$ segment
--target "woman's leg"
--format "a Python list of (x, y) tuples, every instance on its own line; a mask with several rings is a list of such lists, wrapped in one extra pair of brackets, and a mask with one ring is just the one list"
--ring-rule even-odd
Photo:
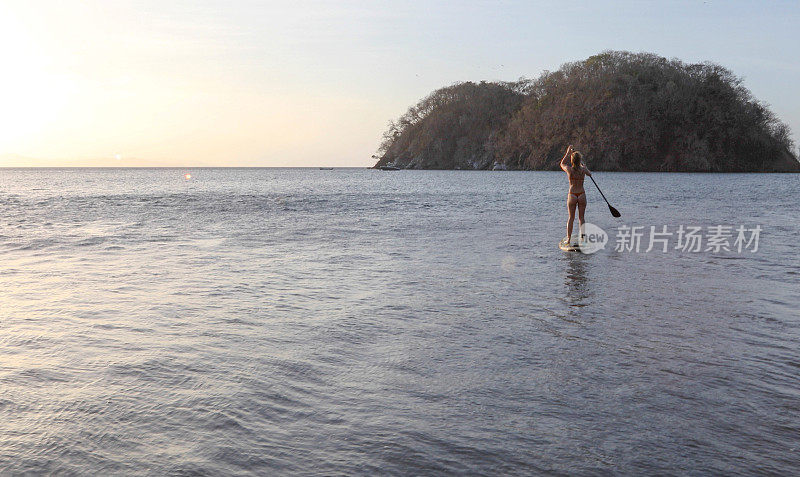
[[(584, 215), (587, 204), (586, 195), (584, 192), (577, 201), (578, 212), (579, 218), (579, 222), (580, 234), (583, 235), (584, 233), (584, 226), (585, 220)], [(579, 237), (582, 238), (584, 237)]]
[(571, 238), (574, 220), (575, 214), (576, 205), (578, 204), (578, 200), (572, 194), (568, 194), (568, 198), (567, 203), (569, 216), (568, 220), (567, 229), (567, 237), (571, 242)]

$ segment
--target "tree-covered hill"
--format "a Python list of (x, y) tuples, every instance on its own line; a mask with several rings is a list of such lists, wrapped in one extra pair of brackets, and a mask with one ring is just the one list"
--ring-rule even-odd
[(490, 145), (496, 142), (496, 136), (508, 123), (514, 113), (518, 111), (526, 96), (511, 85), (482, 82), (478, 84), (468, 82), (445, 87), (435, 91), (411, 108), (395, 122), (391, 122), (384, 136), (380, 150), (381, 158), (378, 165), (394, 164), (400, 167), (424, 169), (486, 169), (492, 165), (495, 158)]
[(558, 71), (545, 73), (535, 80), (524, 80), (514, 83), (462, 83), (436, 90), (410, 109), (397, 121), (391, 123), (378, 153), (377, 167), (390, 164), (405, 168), (436, 169), (489, 169), (496, 162), (512, 169), (555, 170), (566, 146), (572, 144), (585, 153), (590, 168), (598, 170), (639, 171), (697, 171), (720, 172), (757, 171), (800, 171), (788, 128), (763, 104), (756, 100), (732, 72), (716, 64), (687, 64), (650, 54), (609, 51), (578, 62), (565, 64)]

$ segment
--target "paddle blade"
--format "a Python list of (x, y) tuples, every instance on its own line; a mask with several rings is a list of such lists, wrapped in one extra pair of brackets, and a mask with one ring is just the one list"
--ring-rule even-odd
[(609, 209), (613, 217), (617, 218), (621, 217), (621, 213), (616, 209), (609, 204)]

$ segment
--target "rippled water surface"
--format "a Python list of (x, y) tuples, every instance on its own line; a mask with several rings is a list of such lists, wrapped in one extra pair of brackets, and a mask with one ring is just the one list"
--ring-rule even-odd
[[(800, 260), (797, 253), (799, 175), (595, 174), (595, 178), (624, 217), (614, 220), (590, 183), (587, 219), (613, 235), (606, 249), (591, 255), (561, 252), (555, 245), (564, 236), (566, 179), (558, 173), (283, 169), (0, 170), (0, 473), (210, 475), (539, 474), (797, 474), (800, 470)], [(620, 225), (762, 225), (758, 252), (614, 252), (614, 230)]]

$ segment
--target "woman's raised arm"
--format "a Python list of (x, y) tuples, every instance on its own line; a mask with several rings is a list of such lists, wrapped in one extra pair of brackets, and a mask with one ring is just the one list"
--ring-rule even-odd
[(569, 168), (569, 164), (568, 160), (570, 155), (573, 151), (573, 146), (569, 145), (563, 157), (560, 162), (560, 166), (566, 173), (568, 166)]

